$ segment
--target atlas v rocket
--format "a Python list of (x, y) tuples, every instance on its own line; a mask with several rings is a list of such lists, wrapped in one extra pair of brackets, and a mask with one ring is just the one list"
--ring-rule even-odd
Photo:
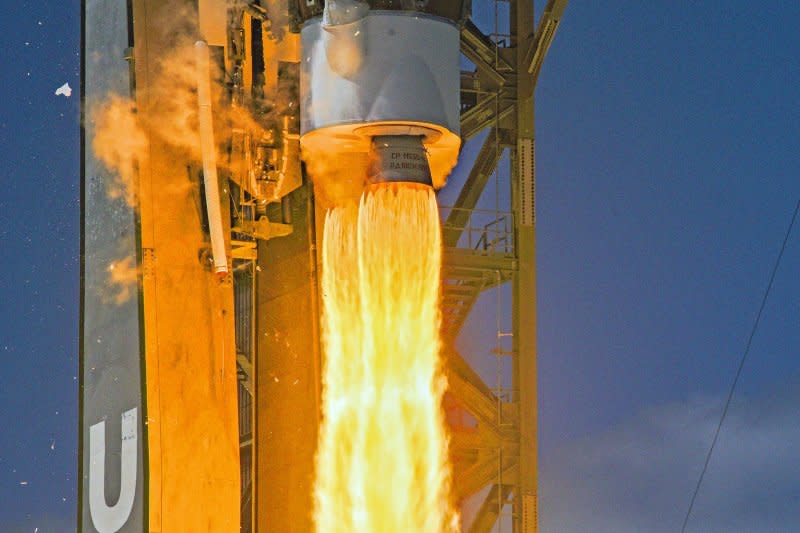
[[(325, 209), (377, 181), (415, 182), (442, 188), (458, 159), (461, 144), (489, 125), (495, 128), (499, 151), (509, 148), (515, 169), (515, 221), (508, 240), (527, 239), (532, 227), (532, 86), (566, 2), (550, 2), (535, 29), (532, 6), (521, 0), (510, 2), (513, 36), (504, 44), (481, 33), (472, 21), (469, 0), (212, 0), (85, 0), (82, 4), (82, 217), (79, 532), (311, 532), (313, 461), (320, 412), (319, 242)], [(530, 413), (497, 404), (519, 428), (510, 434), (485, 408), (485, 402), (499, 401), (474, 372), (454, 360), (450, 389), (490, 440), (518, 457), (500, 471), (519, 492), (500, 490), (519, 511), (519, 522), (535, 526), (534, 478), (534, 457), (519, 451), (533, 449)], [(531, 272), (532, 257), (518, 257), (528, 245), (502, 250), (485, 246), (455, 253), (474, 272), (496, 259), (500, 282), (513, 280), (516, 272)], [(462, 450), (455, 436), (471, 485), (491, 483), (474, 442)], [(454, 212), (460, 235), (471, 236), (470, 215), (462, 216), (475, 202)], [(121, 118), (100, 119), (109, 101), (129, 103)], [(462, 294), (490, 286), (465, 276), (453, 285)], [(188, 142), (169, 137), (183, 117), (192, 133)], [(533, 341), (520, 332), (515, 350), (526, 351)], [(130, 278), (113, 273), (122, 264), (131, 268)], [(461, 53), (476, 67), (462, 73)], [(531, 378), (530, 363), (523, 360), (520, 371)], [(186, 108), (176, 109), (180, 88)], [(513, 117), (529, 114), (523, 125)]]

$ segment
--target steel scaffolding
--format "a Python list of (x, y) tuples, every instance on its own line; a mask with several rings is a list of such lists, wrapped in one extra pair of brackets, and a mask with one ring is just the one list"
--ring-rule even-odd
[[(449, 386), (456, 402), (472, 415), (477, 425), (462, 428), (454, 427), (451, 443), (454, 460), (454, 487), (459, 498), (485, 493), (469, 532), (501, 531), (510, 524), (512, 532), (533, 533), (537, 530), (537, 435), (535, 226), (534, 89), (544, 58), (566, 6), (566, 0), (549, 0), (535, 27), (533, 2), (526, 0), (491, 0), (494, 11), (494, 31), (486, 35), (470, 20), (461, 32), (461, 52), (474, 66), (474, 70), (462, 73), (462, 138), (467, 141), (489, 130), (453, 207), (443, 210), (443, 229), (446, 248), (443, 275), (443, 334), (446, 341)], [(495, 347), (490, 355), (496, 358), (494, 387), (490, 387), (456, 350), (455, 340), (481, 294), (489, 289), (495, 293), (496, 334)], [(495, 179), (495, 211), (482, 211), (475, 208), (492, 175)], [(509, 213), (501, 210), (500, 188), (503, 181), (510, 189)], [(500, 28), (499, 4), (508, 4), (508, 29)], [(510, 172), (503, 176), (498, 167), (507, 149)], [(511, 302), (502, 301), (503, 285), (511, 285)]]

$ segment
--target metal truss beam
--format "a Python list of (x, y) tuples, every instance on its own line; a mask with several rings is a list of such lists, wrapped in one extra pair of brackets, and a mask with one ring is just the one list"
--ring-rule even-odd
[(447, 352), (446, 376), (448, 380), (449, 390), (463, 403), (467, 410), (475, 416), (482, 428), (491, 434), (496, 442), (501, 442), (501, 430), (498, 418), (498, 399), (480, 377), (454, 348)]
[(501, 482), (505, 480), (512, 482), (518, 475), (518, 458), (514, 455), (504, 455), (497, 450), (483, 455), (477, 461), (461, 471), (455, 471), (453, 476), (455, 493), (458, 499), (466, 498), (474, 494), (484, 487), (493, 482)]
[(477, 459), (476, 451), (485, 448), (497, 446), (497, 442), (493, 435), (487, 436), (487, 434), (477, 429), (470, 430), (457, 430), (451, 432), (449, 442), (449, 448), (452, 455), (461, 459), (465, 459), (471, 462)]
[(496, 168), (503, 152), (497, 143), (497, 130), (492, 127), (478, 154), (473, 167), (459, 194), (454, 207), (444, 223), (445, 231), (443, 237), (443, 242), (446, 247), (456, 246), (463, 231), (469, 220), (470, 215), (469, 210), (474, 209), (489, 178)]
[[(516, 260), (511, 256), (498, 253), (485, 254), (462, 248), (453, 248), (444, 249), (444, 261), (449, 269), (464, 269), (488, 271), (500, 271), (503, 276), (502, 280), (506, 281), (510, 273), (516, 269)], [(493, 279), (487, 282), (493, 285)]]
[(512, 67), (501, 55), (500, 51), (495, 43), (485, 35), (478, 28), (471, 20), (467, 20), (461, 32), (461, 51), (471, 62), (475, 64), (479, 74), (491, 86), (498, 87), (507, 84), (505, 73), (513, 71)]
[(490, 533), (498, 519), (503, 506), (507, 503), (509, 497), (513, 491), (513, 484), (494, 484), (484, 499), (478, 512), (469, 530), (469, 533)]
[[(461, 117), (461, 136), (464, 141), (468, 141), (474, 137), (484, 129), (498, 123), (503, 122), (512, 117), (514, 109), (514, 101), (505, 90), (500, 92), (501, 93), (484, 95), (475, 105), (462, 112)], [(499, 97), (499, 102), (495, 100)]]
[(527, 72), (532, 76), (533, 84), (535, 85), (546, 55), (554, 38), (555, 34), (568, 2), (567, 0), (549, 0), (539, 21), (534, 38), (526, 52), (524, 63), (527, 67)]
[[(504, 453), (516, 456), (519, 450), (518, 442), (518, 433), (516, 429), (516, 423), (511, 416), (501, 425), (495, 424), (479, 423), (477, 428), (471, 429), (454, 431), (451, 436), (450, 444), (451, 452), (460, 457), (473, 461), (484, 451), (488, 449), (502, 449)], [(504, 413), (509, 414), (508, 409), (503, 409)]]
[[(462, 51), (477, 67), (476, 72), (462, 76), (462, 87), (466, 102), (461, 115), (462, 138), (467, 141), (486, 128), (490, 129), (452, 211), (448, 215), (443, 228), (446, 268), (501, 272), (506, 273), (491, 286), (513, 279), (517, 268), (515, 254), (481, 254), (457, 247), (490, 177), (494, 173), (506, 147), (516, 145), (517, 116), (520, 111), (517, 106), (517, 69), (506, 63), (495, 45), (470, 22), (462, 32)], [(478, 430), (454, 433), (451, 444), (454, 457), (458, 458), (454, 472), (454, 487), (460, 498), (473, 494), (489, 483), (496, 483), (490, 501), (485, 501), (473, 530), (489, 532), (496, 521), (498, 513), (497, 498), (500, 490), (505, 501), (519, 481), (520, 446), (518, 401), (511, 403), (501, 402), (463, 358), (453, 350), (448, 355), (448, 379), (451, 392), (478, 421)], [(459, 321), (449, 329), (450, 338), (454, 338), (470, 309), (453, 308)], [(460, 301), (462, 292), (470, 287), (447, 285), (446, 294)]]
[[(462, 99), (461, 132), (465, 142), (491, 127), (452, 211), (444, 222), (445, 266), (450, 275), (444, 286), (445, 306), (450, 312), (447, 332), (452, 341), (472, 308), (469, 299), (487, 288), (511, 280), (513, 287), (511, 349), (507, 352), (495, 351), (497, 356), (511, 355), (513, 362), (512, 402), (501, 402), (457, 352), (448, 353), (448, 376), (451, 391), (478, 420), (477, 431), (454, 433), (453, 450), (458, 460), (454, 474), (454, 488), (461, 497), (472, 494), (487, 484), (494, 483), (471, 530), (475, 533), (487, 533), (494, 527), (501, 509), (512, 493), (514, 532), (533, 533), (537, 530), (536, 399), (536, 337), (535, 224), (533, 198), (534, 89), (543, 64), (568, 0), (549, 0), (538, 25), (534, 25), (533, 3), (529, 0), (510, 0), (510, 48), (500, 48), (470, 21), (461, 32), (461, 52), (477, 67), (473, 73), (462, 73)], [(473, 249), (456, 249), (470, 225), (471, 214), (505, 150), (510, 147), (514, 248), (508, 254), (478, 253)], [(491, 285), (463, 272), (473, 269), (491, 271), (501, 260), (508, 265)]]
[[(441, 307), (443, 314), (441, 328), (444, 339), (449, 342), (456, 338), (475, 304), (483, 291), (505, 283), (511, 280), (517, 267), (517, 263), (510, 248), (505, 248), (498, 251), (486, 251), (480, 244), (488, 242), (483, 237), (479, 238), (476, 245), (470, 242), (475, 228), (468, 227), (467, 247), (449, 247), (444, 250), (444, 267), (442, 273)], [(443, 234), (448, 234), (446, 225), (443, 229)]]

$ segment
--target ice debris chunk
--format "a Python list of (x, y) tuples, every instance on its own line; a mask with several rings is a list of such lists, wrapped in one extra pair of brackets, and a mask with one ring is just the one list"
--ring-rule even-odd
[(66, 83), (60, 87), (55, 91), (55, 95), (62, 95), (66, 97), (70, 97), (72, 93), (72, 90), (68, 83)]

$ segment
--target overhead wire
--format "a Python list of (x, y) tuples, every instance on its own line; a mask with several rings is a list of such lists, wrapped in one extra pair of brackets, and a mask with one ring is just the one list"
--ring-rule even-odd
[(754, 323), (752, 327), (727, 397), (720, 419), (718, 423), (710, 446), (705, 458), (704, 464), (691, 498), (690, 503), (682, 524), (681, 533), (685, 533), (689, 520), (715, 448), (724, 422), (728, 413), (733, 397), (745, 363), (751, 348), (753, 340), (761, 320), (764, 309), (769, 296), (778, 270), (800, 209), (800, 200), (798, 200), (793, 213), (779, 252), (771, 272), (767, 286), (762, 298)]

